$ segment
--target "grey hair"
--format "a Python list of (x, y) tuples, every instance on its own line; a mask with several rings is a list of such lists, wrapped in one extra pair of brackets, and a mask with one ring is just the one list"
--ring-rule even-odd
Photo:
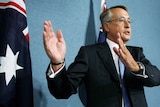
[(111, 20), (112, 16), (112, 11), (111, 10), (116, 8), (120, 8), (123, 9), (128, 12), (128, 11), (127, 7), (126, 7), (122, 5), (118, 5), (116, 6), (110, 7), (110, 8), (100, 14), (100, 18), (103, 30), (104, 31), (106, 36), (107, 36), (107, 32), (105, 31), (104, 30), (104, 23)]

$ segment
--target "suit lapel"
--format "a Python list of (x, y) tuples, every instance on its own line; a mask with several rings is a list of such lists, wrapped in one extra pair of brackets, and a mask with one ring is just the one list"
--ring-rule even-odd
[(118, 76), (115, 65), (113, 59), (110, 49), (107, 43), (105, 42), (101, 45), (99, 45), (99, 49), (98, 47), (97, 53), (103, 63), (106, 68), (116, 81), (119, 81)]

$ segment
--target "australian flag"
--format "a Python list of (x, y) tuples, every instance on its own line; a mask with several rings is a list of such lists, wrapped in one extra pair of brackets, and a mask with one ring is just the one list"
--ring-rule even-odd
[[(98, 41), (96, 42), (100, 43), (104, 42), (106, 39), (105, 34), (103, 30), (102, 26), (101, 24), (100, 29), (98, 39)], [(99, 13), (101, 13), (107, 10), (106, 0), (101, 0), (101, 12)]]
[(26, 9), (24, 0), (0, 0), (0, 107), (33, 107), (33, 89), (32, 80), (31, 63), (29, 47), (29, 39), (27, 22), (26, 15)]

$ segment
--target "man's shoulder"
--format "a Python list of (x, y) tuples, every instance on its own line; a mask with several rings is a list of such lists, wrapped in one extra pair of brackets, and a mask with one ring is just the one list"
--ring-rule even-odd
[(142, 52), (143, 50), (143, 48), (138, 46), (126, 46), (129, 51), (132, 52)]
[(136, 46), (126, 46), (127, 48), (134, 49), (142, 49), (142, 47)]
[(81, 46), (80, 50), (91, 51), (89, 52), (94, 51), (101, 49), (102, 47), (102, 49), (105, 48), (106, 48), (106, 43), (104, 42), (102, 43), (97, 43), (89, 45)]
[(94, 49), (106, 46), (108, 44), (105, 42), (101, 43), (98, 43), (87, 45), (81, 47), (81, 48), (90, 49)]

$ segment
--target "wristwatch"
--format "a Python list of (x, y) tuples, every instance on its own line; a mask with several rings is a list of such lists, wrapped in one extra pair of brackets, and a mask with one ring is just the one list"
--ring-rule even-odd
[(137, 62), (138, 65), (140, 69), (139, 72), (139, 74), (143, 74), (144, 69), (145, 69), (144, 65), (140, 62)]
[(142, 63), (138, 62), (138, 63), (140, 70), (143, 70), (144, 69), (144, 65)]

